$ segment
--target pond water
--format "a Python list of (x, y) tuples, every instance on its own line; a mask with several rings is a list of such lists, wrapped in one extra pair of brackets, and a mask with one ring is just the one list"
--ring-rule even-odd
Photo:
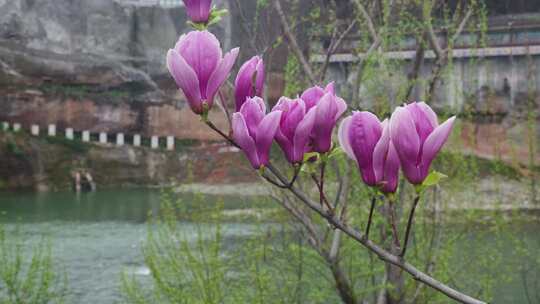
[[(49, 237), (54, 245), (53, 249), (54, 257), (65, 270), (69, 283), (69, 292), (68, 303), (115, 303), (121, 300), (119, 288), (120, 284), (120, 275), (124, 271), (145, 277), (149, 274), (142, 261), (141, 246), (146, 237), (147, 227), (146, 223), (149, 212), (159, 210), (160, 194), (158, 190), (140, 190), (103, 191), (78, 195), (72, 192), (50, 193), (0, 193), (0, 221), (6, 225), (8, 229), (18, 226), (24, 237), (29, 243), (36, 242), (43, 236)], [(522, 286), (518, 284), (503, 284), (496, 288), (496, 303), (527, 303)], [(256, 226), (243, 223), (229, 223), (224, 226), (224, 233), (233, 239), (255, 231)], [(516, 225), (516, 232), (537, 243), (540, 226), (537, 222), (529, 225)], [(227, 208), (243, 208), (249, 204), (245, 198), (228, 198), (226, 202)], [(492, 239), (473, 240), (479, 246), (487, 246)], [(185, 224), (186, 229), (190, 229), (189, 224)]]

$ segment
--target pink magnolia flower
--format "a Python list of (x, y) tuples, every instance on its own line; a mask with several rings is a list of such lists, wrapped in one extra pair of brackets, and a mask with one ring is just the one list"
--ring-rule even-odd
[(222, 57), (222, 51), (219, 42), (215, 36), (207, 31), (192, 31), (187, 34), (182, 35), (179, 39), (174, 48), (169, 50), (167, 54), (167, 66), (170, 73), (176, 82), (178, 86), (184, 93), (192, 110), (197, 114), (201, 114), (212, 107), (214, 97), (220, 87), (227, 78), (236, 60), (239, 49), (235, 48)]
[(236, 111), (239, 111), (241, 107), (248, 97), (252, 97), (257, 96), (262, 97), (265, 77), (264, 72), (264, 64), (262, 58), (255, 56), (245, 62), (239, 70), (235, 83), (235, 97)]
[(386, 193), (393, 193), (397, 190), (400, 163), (397, 153), (390, 139), (389, 123), (386, 119), (381, 123), (375, 115), (369, 112), (354, 112), (353, 115), (348, 117), (343, 120), (339, 128), (339, 141), (342, 148), (351, 159), (355, 160), (358, 166), (363, 180), (367, 185), (379, 187), (380, 190)]
[(253, 168), (257, 169), (269, 164), (269, 154), (273, 139), (279, 126), (281, 115), (281, 111), (273, 111), (266, 115), (266, 110), (264, 102), (260, 97), (254, 97), (248, 99), (242, 106), (239, 112), (234, 113), (232, 119), (233, 139), (244, 152), (251, 164)]
[(182, 0), (186, 8), (187, 13), (192, 22), (197, 23), (207, 23), (211, 12), (211, 8), (212, 0)]
[(428, 105), (423, 102), (414, 102), (405, 106), (396, 108), (391, 117), (390, 124), (390, 136), (398, 154), (405, 177), (413, 184), (421, 184), (429, 174), (429, 170), (431, 163), (446, 141), (452, 129), (455, 120), (455, 116), (449, 119), (439, 126), (437, 116)]
[(308, 149), (311, 134), (315, 121), (316, 109), (314, 108), (308, 111), (303, 100), (299, 98), (293, 100), (286, 97), (281, 97), (276, 105), (274, 106), (273, 111), (278, 110), (282, 112), (280, 124), (275, 136), (276, 140), (285, 154), (286, 158), (291, 163), (299, 163), (303, 161), (304, 154)]

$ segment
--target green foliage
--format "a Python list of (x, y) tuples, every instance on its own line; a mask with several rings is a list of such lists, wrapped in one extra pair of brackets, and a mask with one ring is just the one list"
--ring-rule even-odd
[(304, 83), (302, 81), (300, 64), (298, 60), (294, 55), (290, 54), (287, 59), (287, 63), (285, 67), (284, 75), (285, 79), (285, 85), (286, 83), (284, 94), (286, 96), (295, 96), (302, 92), (303, 85)]
[(26, 155), (23, 150), (19, 147), (13, 138), (8, 138), (6, 144), (6, 149), (8, 152), (8, 153), (12, 154), (18, 158), (24, 158), (27, 156)]
[(66, 283), (65, 279), (58, 275), (54, 265), (51, 250), (51, 245), (47, 241), (43, 240), (31, 248), (21, 240), (21, 235), (18, 230), (12, 231), (8, 231), (0, 224), (0, 303), (11, 304), (30, 304), (63, 303), (64, 296), (66, 289)]
[(62, 137), (54, 136), (47, 136), (43, 138), (48, 142), (48, 143), (57, 145), (61, 145), (73, 151), (73, 152), (83, 154), (87, 152), (91, 146), (91, 145), (80, 140), (76, 139), (70, 140), (66, 138)]

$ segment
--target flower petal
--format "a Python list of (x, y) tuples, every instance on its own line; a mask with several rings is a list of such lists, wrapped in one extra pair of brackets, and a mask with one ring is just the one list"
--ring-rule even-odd
[(300, 98), (305, 102), (306, 107), (306, 111), (307, 111), (316, 105), (317, 105), (321, 98), (325, 95), (325, 91), (320, 87), (319, 86), (315, 86), (308, 89), (303, 92)]
[(338, 138), (340, 145), (349, 158), (353, 159), (355, 162), (357, 161), (351, 146), (349, 138), (350, 138), (349, 134), (350, 130), (350, 125), (352, 120), (352, 116), (348, 116), (350, 117), (347, 117), (342, 121), (338, 130)]
[(193, 111), (198, 114), (202, 113), (202, 103), (197, 76), (193, 70), (179, 53), (172, 49), (167, 52), (167, 66), (170, 73), (179, 87), (183, 92), (186, 97), (189, 104)]
[(420, 140), (416, 130), (415, 123), (409, 111), (402, 107), (397, 107), (393, 113), (390, 120), (390, 136), (402, 163), (407, 162), (416, 165), (420, 151)]
[(347, 105), (345, 101), (341, 98), (340, 97), (336, 97), (335, 102), (336, 100), (337, 110), (336, 115), (335, 115), (334, 119), (337, 123), (337, 121), (346, 110), (347, 109)]
[(236, 143), (244, 152), (251, 164), (253, 168), (258, 169), (260, 168), (260, 164), (255, 143), (253, 139), (249, 134), (245, 120), (241, 113), (237, 112), (233, 114), (232, 121), (233, 138)]
[(175, 46), (175, 50), (180, 54), (193, 69), (198, 78), (202, 97), (204, 100), (209, 98), (212, 96), (207, 96), (207, 85), (212, 74), (217, 68), (222, 56), (222, 53), (219, 41), (213, 34), (207, 31), (192, 31), (187, 34), (182, 36)]
[(245, 101), (247, 97), (252, 97), (254, 96), (252, 80), (255, 72), (256, 74), (256, 69), (258, 62), (258, 57), (254, 56), (249, 60), (244, 63), (239, 70), (237, 76), (235, 80), (235, 97), (236, 111), (239, 111), (240, 108)]
[(211, 7), (211, 0), (183, 0), (188, 15), (193, 22), (200, 23), (207, 22), (209, 18)]
[(332, 130), (336, 123), (335, 118), (337, 110), (337, 105), (335, 101), (335, 96), (330, 93), (326, 93), (317, 104), (316, 109), (317, 109), (315, 121), (315, 126), (313, 130), (313, 147), (316, 152), (323, 153), (328, 151), (331, 147), (331, 140)]
[(256, 131), (261, 121), (265, 115), (265, 108), (264, 101), (259, 97), (254, 97), (252, 98), (248, 98), (241, 108), (240, 111), (245, 120), (250, 136), (255, 137)]
[(235, 48), (226, 54), (223, 59), (219, 64), (208, 80), (208, 84), (206, 90), (207, 99), (209, 104), (212, 102), (214, 96), (219, 88), (227, 78), (235, 62), (239, 52), (239, 48)]
[(281, 111), (273, 111), (268, 114), (263, 118), (258, 127), (256, 133), (255, 140), (257, 151), (259, 158), (261, 164), (267, 165), (269, 160), (269, 154), (273, 139), (279, 126), (280, 121), (282, 113)]
[(421, 164), (422, 171), (425, 171), (426, 177), (427, 175), (432, 161), (440, 150), (444, 144), (447, 140), (452, 130), (454, 122), (456, 117), (454, 116), (446, 121), (435, 129), (427, 138), (422, 149)]
[(414, 119), (416, 129), (419, 136), (421, 145), (422, 145), (431, 132), (438, 126), (437, 117), (433, 111), (428, 105), (423, 102), (415, 102), (404, 106), (409, 112), (412, 116), (413, 121)]
[(382, 134), (380, 138), (376, 144), (373, 151), (373, 169), (377, 182), (383, 181), (385, 163), (387, 156), (390, 142), (390, 138), (389, 125), (388, 119), (385, 119), (381, 124), (382, 130)]
[(423, 180), (419, 168), (420, 146), (420, 140), (411, 113), (403, 107), (398, 107), (391, 116), (390, 123), (390, 136), (393, 144), (398, 154), (403, 172), (408, 181), (414, 184), (420, 184)]
[(296, 129), (294, 134), (293, 145), (294, 152), (293, 162), (298, 163), (303, 161), (303, 157), (310, 139), (310, 135), (312, 131), (314, 125), (316, 113), (316, 109), (311, 108), (299, 123)]
[(256, 67), (256, 72), (257, 72), (255, 84), (256, 92), (254, 93), (258, 96), (262, 96), (264, 87), (265, 79), (265, 69), (263, 59), (258, 57), (258, 56), (256, 57), (260, 59)]
[(350, 136), (349, 140), (364, 182), (371, 186), (375, 186), (377, 183), (373, 169), (373, 157), (374, 149), (382, 134), (382, 128), (379, 119), (373, 114), (366, 111), (354, 113), (353, 115), (350, 127)]
[(399, 175), (400, 161), (394, 146), (390, 140), (387, 155), (384, 168), (384, 176), (382, 182), (381, 191), (388, 193), (393, 193), (397, 190)]

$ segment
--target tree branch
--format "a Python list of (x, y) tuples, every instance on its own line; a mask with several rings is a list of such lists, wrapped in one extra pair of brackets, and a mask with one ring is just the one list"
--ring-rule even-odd
[(317, 82), (315, 75), (303, 53), (300, 47), (294, 34), (291, 29), (280, 3), (280, 0), (273, 0), (274, 6), (278, 14), (284, 33), (286, 37), (289, 42), (289, 45), (299, 61), (305, 73), (311, 82), (314, 84)]
[(357, 21), (358, 20), (354, 20), (347, 28), (338, 38), (338, 39), (334, 41), (334, 35), (332, 36), (332, 40), (330, 45), (329, 45), (324, 63), (319, 76), (319, 82), (323, 82), (325, 76), (329, 65), (331, 56), (335, 53), (341, 44), (344, 39), (354, 27)]
[[(459, 302), (469, 304), (486, 304), (485, 302), (478, 300), (460, 292), (448, 286), (424, 273), (398, 256), (392, 254), (364, 237), (361, 232), (345, 224), (337, 217), (331, 213), (326, 212), (323, 208), (309, 198), (305, 194), (295, 187), (291, 187), (290, 190), (294, 195), (308, 207), (320, 215), (337, 228), (341, 230), (346, 234), (369, 250), (373, 252), (382, 260), (398, 267), (410, 274), (416, 280), (420, 281), (438, 291)], [(267, 167), (283, 182), (287, 179), (271, 164)]]

